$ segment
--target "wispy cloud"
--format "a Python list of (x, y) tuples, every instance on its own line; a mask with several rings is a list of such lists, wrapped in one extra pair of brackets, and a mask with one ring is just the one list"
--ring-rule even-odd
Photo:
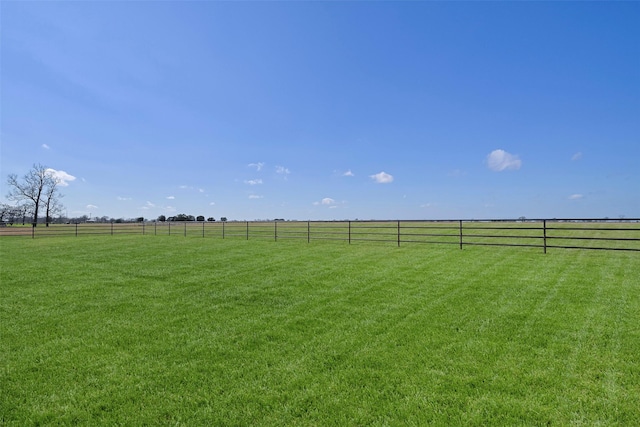
[(573, 194), (568, 197), (570, 201), (571, 200), (579, 200), (583, 198), (584, 196), (581, 194)]
[(66, 172), (61, 170), (60, 171), (53, 169), (49, 168), (45, 171), (58, 182), (58, 185), (65, 187), (69, 185), (70, 182), (75, 181), (76, 177), (71, 175)]
[(196, 191), (200, 193), (205, 193), (206, 191), (205, 189), (201, 188), (197, 188), (193, 186), (187, 185), (181, 185), (177, 187), (181, 190), (194, 191)]
[(350, 170), (348, 170), (341, 175), (343, 176), (352, 177), (356, 175)]
[(263, 196), (251, 194), (251, 195), (248, 196), (249, 199), (262, 199), (263, 197)]
[(336, 204), (336, 202), (334, 199), (327, 197), (319, 201), (314, 202), (313, 205), (317, 205), (316, 206), (320, 205), (331, 206)]
[(170, 200), (174, 200), (175, 198), (175, 196), (167, 196), (166, 199)]
[(283, 166), (276, 166), (276, 173), (283, 175), (287, 175), (291, 173), (289, 169)]
[(118, 195), (117, 200), (121, 201), (125, 201), (132, 200), (132, 198), (130, 197), (125, 197), (119, 196)]
[(383, 171), (377, 174), (371, 175), (370, 174), (370, 178), (374, 180), (377, 183), (381, 184), (385, 184), (393, 182), (394, 178), (393, 176)]
[(98, 209), (98, 206), (91, 204), (90, 204), (85, 207), (88, 209)]
[(506, 170), (517, 170), (521, 168), (522, 163), (518, 156), (509, 153), (501, 149), (498, 149), (491, 152), (487, 157), (487, 164), (489, 168), (494, 171), (498, 172)]
[(330, 205), (335, 204), (335, 200), (327, 197), (328, 198), (324, 198), (321, 200), (321, 204), (326, 205)]
[(572, 161), (576, 161), (581, 159), (583, 155), (582, 152), (576, 152), (571, 158)]
[(50, 146), (49, 146), (46, 144), (42, 144), (41, 146), (43, 149), (50, 150)]
[(244, 183), (250, 185), (259, 185), (263, 183), (262, 179), (255, 179), (253, 180), (245, 180)]
[(248, 167), (255, 168), (257, 172), (258, 171), (261, 171), (265, 165), (265, 163), (263, 162), (258, 162), (256, 163), (252, 163), (248, 164)]

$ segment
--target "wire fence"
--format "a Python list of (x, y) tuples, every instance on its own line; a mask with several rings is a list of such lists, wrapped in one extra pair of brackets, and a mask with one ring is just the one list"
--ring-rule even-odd
[(37, 238), (52, 236), (128, 235), (170, 235), (174, 236), (231, 239), (266, 239), (276, 241), (290, 239), (305, 240), (309, 242), (323, 240), (345, 241), (350, 244), (361, 242), (386, 242), (400, 246), (404, 244), (435, 244), (454, 245), (460, 248), (473, 245), (527, 247), (540, 248), (546, 253), (549, 248), (640, 251), (640, 219), (601, 219), (467, 220), (388, 220), (356, 221), (260, 221), (100, 223), (51, 224), (47, 227), (42, 223), (38, 227), (24, 226), (0, 226), (0, 237), (19, 236)]

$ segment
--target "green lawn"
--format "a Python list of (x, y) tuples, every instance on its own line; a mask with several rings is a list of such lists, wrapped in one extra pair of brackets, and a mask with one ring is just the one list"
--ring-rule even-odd
[(142, 235), (0, 239), (0, 425), (82, 424), (87, 425), (449, 425), (640, 425), (640, 253), (554, 249), (545, 255), (538, 249), (473, 246), (460, 250), (453, 245), (406, 245), (399, 248), (391, 243), (361, 243), (251, 240)]

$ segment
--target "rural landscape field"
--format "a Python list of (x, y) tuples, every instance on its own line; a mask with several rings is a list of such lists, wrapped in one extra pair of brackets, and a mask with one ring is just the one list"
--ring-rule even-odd
[(121, 425), (637, 425), (640, 420), (640, 258), (639, 252), (553, 249), (546, 256), (537, 248), (470, 246), (459, 251), (454, 245), (391, 245), (387, 243), (290, 240), (197, 238), (195, 234), (184, 237), (160, 234), (38, 238), (8, 237), (0, 238), (0, 424), (15, 426), (56, 424)]
[(0, 1), (1, 112), (0, 201), (0, 427), (61, 426), (415, 427), (504, 426), (639, 427), (640, 419), (640, 1)]

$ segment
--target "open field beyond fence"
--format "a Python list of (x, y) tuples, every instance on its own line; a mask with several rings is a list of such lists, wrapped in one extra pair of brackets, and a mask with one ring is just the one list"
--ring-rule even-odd
[(0, 425), (302, 425), (608, 425), (631, 426), (640, 424), (640, 254), (632, 251), (554, 251), (554, 256), (543, 256), (538, 248), (468, 246), (462, 252), (445, 245), (348, 245), (341, 241), (321, 240), (310, 246), (303, 237), (280, 245), (269, 238), (245, 240), (238, 227), (236, 238), (214, 239), (176, 238), (167, 234), (133, 235), (0, 239)]
[(273, 221), (195, 222), (105, 223), (53, 224), (46, 228), (42, 223), (36, 228), (15, 226), (0, 228), (0, 236), (27, 236), (35, 238), (59, 236), (118, 235), (128, 234), (190, 236), (209, 238), (254, 240), (258, 239), (277, 240), (295, 239), (308, 241), (332, 240), (350, 242), (384, 242), (396, 244), (442, 244), (462, 247), (476, 245), (534, 247), (540, 248), (545, 252), (550, 248), (599, 249), (640, 251), (640, 219), (613, 220), (609, 219), (542, 219), (525, 221), (513, 220), (376, 221)]

